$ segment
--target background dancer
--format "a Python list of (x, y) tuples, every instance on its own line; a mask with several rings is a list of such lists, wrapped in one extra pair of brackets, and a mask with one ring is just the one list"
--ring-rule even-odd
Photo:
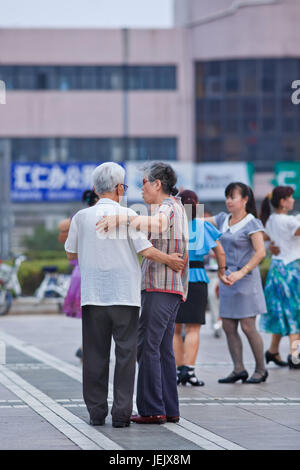
[[(225, 275), (225, 253), (222, 246), (218, 240), (222, 235), (211, 223), (202, 221), (196, 218), (197, 212), (198, 199), (196, 193), (190, 190), (186, 190), (178, 194), (182, 203), (186, 208), (189, 221), (189, 283), (188, 296), (186, 302), (181, 304), (176, 319), (176, 323), (173, 344), (175, 354), (177, 369), (177, 383), (184, 385), (188, 383), (194, 386), (203, 386), (205, 383), (197, 378), (194, 371), (196, 359), (199, 347), (199, 336), (201, 325), (205, 325), (205, 313), (207, 304), (208, 288), (209, 280), (205, 270), (203, 257), (213, 248), (218, 264), (218, 275), (221, 280), (228, 285), (232, 284), (227, 279)], [(185, 337), (184, 342), (182, 336), (182, 327), (183, 323), (185, 328)]]
[[(223, 323), (223, 328), (226, 334), (229, 349), (234, 365), (234, 371), (228, 376), (219, 380), (219, 383), (233, 383), (239, 380), (248, 383), (260, 383), (267, 379), (268, 373), (265, 368), (264, 360), (263, 343), (262, 339), (256, 328), (256, 316), (267, 312), (259, 268), (259, 264), (265, 256), (265, 251), (263, 235), (264, 229), (262, 223), (257, 217), (256, 205), (253, 193), (250, 187), (240, 182), (235, 182), (228, 185), (225, 191), (227, 209), (229, 213), (221, 212), (213, 218), (207, 220), (213, 222), (222, 233), (221, 242), (226, 254), (227, 276), (233, 285), (228, 287), (224, 283), (220, 283), (220, 313)], [(242, 342), (238, 332), (239, 323), (248, 340), (255, 358), (256, 365), (254, 373), (250, 379), (243, 363), (243, 353)]]
[[(300, 364), (293, 364), (292, 355), (297, 347), (297, 343), (300, 339), (300, 218), (287, 214), (294, 208), (293, 188), (288, 186), (278, 186), (263, 200), (260, 217), (265, 227), (267, 236), (275, 243), (279, 250), (278, 254), (273, 254), (265, 285), (265, 294), (268, 313), (260, 318), (260, 327), (263, 332), (272, 333), (271, 345), (265, 354), (267, 363), (272, 361), (279, 366), (284, 366), (288, 365), (292, 368), (300, 368)], [(290, 346), (290, 353), (286, 362), (281, 359), (279, 352), (280, 342), (283, 336), (289, 336)], [(271, 214), (271, 205), (275, 211)]]

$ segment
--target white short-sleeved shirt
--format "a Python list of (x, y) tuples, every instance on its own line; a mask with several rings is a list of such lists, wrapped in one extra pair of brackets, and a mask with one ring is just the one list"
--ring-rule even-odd
[(104, 215), (128, 214), (128, 216), (137, 215), (133, 210), (123, 207), (113, 200), (106, 198), (101, 198), (95, 206), (80, 211), (72, 218), (68, 238), (65, 243), (65, 251), (72, 253), (78, 253), (78, 257), (81, 276), (81, 306), (88, 305), (97, 305), (101, 306), (116, 305), (141, 306), (141, 270), (137, 254), (142, 251), (152, 246), (144, 233), (133, 229), (128, 230), (127, 226), (122, 226), (107, 233), (96, 231), (96, 224)]
[(265, 229), (267, 234), (270, 238), (280, 249), (280, 253), (277, 255), (273, 255), (272, 258), (282, 260), (285, 265), (300, 258), (300, 236), (295, 236), (295, 233), (300, 226), (300, 220), (299, 216), (294, 216), (290, 215), (273, 213), (267, 221)]

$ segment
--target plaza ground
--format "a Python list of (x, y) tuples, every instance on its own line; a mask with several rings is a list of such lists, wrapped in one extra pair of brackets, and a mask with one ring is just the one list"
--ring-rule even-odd
[[(236, 384), (232, 385), (218, 384), (217, 380), (231, 372), (232, 368), (224, 334), (219, 338), (214, 338), (209, 323), (201, 329), (201, 342), (196, 367), (197, 376), (206, 383), (204, 387), (179, 387), (181, 420), (178, 424), (152, 425), (132, 425), (125, 429), (112, 428), (110, 414), (103, 427), (91, 427), (82, 395), (82, 374), (80, 361), (75, 357), (75, 352), (81, 343), (81, 321), (68, 318), (61, 314), (30, 314), (24, 315), (10, 315), (0, 318), (0, 350), (3, 358), (4, 344), (6, 352), (6, 362), (0, 366), (0, 449), (17, 449), (78, 450), (82, 449), (131, 450), (196, 450), (275, 449), (294, 450), (300, 448), (300, 371), (268, 365), (269, 377), (266, 383), (256, 385)], [(245, 365), (250, 375), (253, 371), (254, 365), (250, 349), (243, 335)], [(282, 342), (281, 352), (284, 359), (288, 353), (288, 342), (286, 338)], [(110, 382), (113, 378), (114, 353), (112, 349)], [(268, 335), (263, 335), (266, 350), (270, 339)], [(110, 384), (109, 405), (112, 401), (112, 388)]]

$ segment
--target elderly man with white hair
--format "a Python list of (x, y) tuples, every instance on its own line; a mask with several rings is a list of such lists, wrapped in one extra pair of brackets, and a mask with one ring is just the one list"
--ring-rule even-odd
[(124, 183), (125, 171), (119, 164), (110, 162), (102, 164), (95, 169), (93, 175), (94, 190), (99, 197), (98, 203), (94, 206), (80, 211), (73, 217), (65, 247), (69, 259), (74, 259), (78, 257), (81, 275), (81, 295), (83, 338), (83, 391), (84, 399), (90, 415), (90, 425), (103, 425), (108, 412), (107, 396), (108, 392), (109, 364), (112, 336), (115, 342), (116, 363), (114, 373), (114, 397), (111, 411), (113, 427), (129, 427), (132, 410), (136, 357), (139, 310), (141, 304), (141, 270), (138, 258), (138, 253), (150, 260), (164, 264), (177, 272), (183, 268), (183, 262), (180, 254), (176, 253), (168, 255), (154, 248), (143, 232), (138, 232), (129, 227), (129, 223), (113, 231), (100, 233), (96, 231), (96, 224), (102, 217), (112, 215), (127, 215), (129, 222), (129, 217), (138, 215), (133, 211), (120, 205), (126, 187)]

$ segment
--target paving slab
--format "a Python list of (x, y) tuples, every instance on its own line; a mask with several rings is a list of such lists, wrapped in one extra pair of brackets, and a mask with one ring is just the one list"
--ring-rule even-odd
[(79, 450), (79, 447), (77, 446), (65, 436), (37, 414), (31, 408), (12, 408), (14, 407), (4, 408), (0, 408), (0, 450), (55, 450), (59, 449), (63, 450)]
[[(235, 384), (218, 384), (218, 379), (231, 372), (232, 367), (224, 334), (218, 339), (213, 337), (208, 323), (202, 329), (196, 368), (197, 375), (206, 382), (204, 387), (178, 387), (182, 420), (181, 425), (162, 426), (132, 425), (125, 430), (112, 428), (110, 415), (101, 430), (88, 426), (94, 433), (81, 439), (100, 439), (107, 439), (106, 443), (114, 442), (123, 449), (180, 450), (199, 450), (212, 447), (227, 448), (236, 444), (247, 449), (300, 449), (300, 372), (274, 366), (268, 367), (269, 377), (266, 383), (257, 385)], [(22, 349), (9, 344), (7, 348), (7, 369), (34, 388), (56, 403), (58, 412), (63, 416), (65, 410), (80, 421), (79, 428), (84, 430), (88, 422), (88, 414), (83, 402), (81, 378), (81, 364), (74, 354), (81, 342), (81, 321), (60, 315), (35, 315), (29, 315), (0, 317), (0, 336), (1, 331), (19, 340)], [(42, 449), (79, 449), (81, 444), (76, 444), (21, 400), (4, 386), (0, 384), (0, 448), (27, 448), (27, 432), (36, 434), (35, 447)], [(252, 352), (242, 333), (245, 365), (251, 374), (254, 368)], [(288, 354), (288, 341), (284, 338), (281, 349), (283, 358)], [(113, 382), (114, 351), (112, 345), (110, 378)], [(13, 433), (6, 436), (7, 422), (11, 422)], [(263, 335), (266, 350), (270, 340), (269, 335)], [(45, 362), (44, 353), (48, 353), (54, 359)], [(35, 347), (35, 355), (29, 354), (31, 344)], [(55, 360), (61, 361), (62, 369), (56, 364)], [(12, 441), (14, 432), (17, 438)]]

